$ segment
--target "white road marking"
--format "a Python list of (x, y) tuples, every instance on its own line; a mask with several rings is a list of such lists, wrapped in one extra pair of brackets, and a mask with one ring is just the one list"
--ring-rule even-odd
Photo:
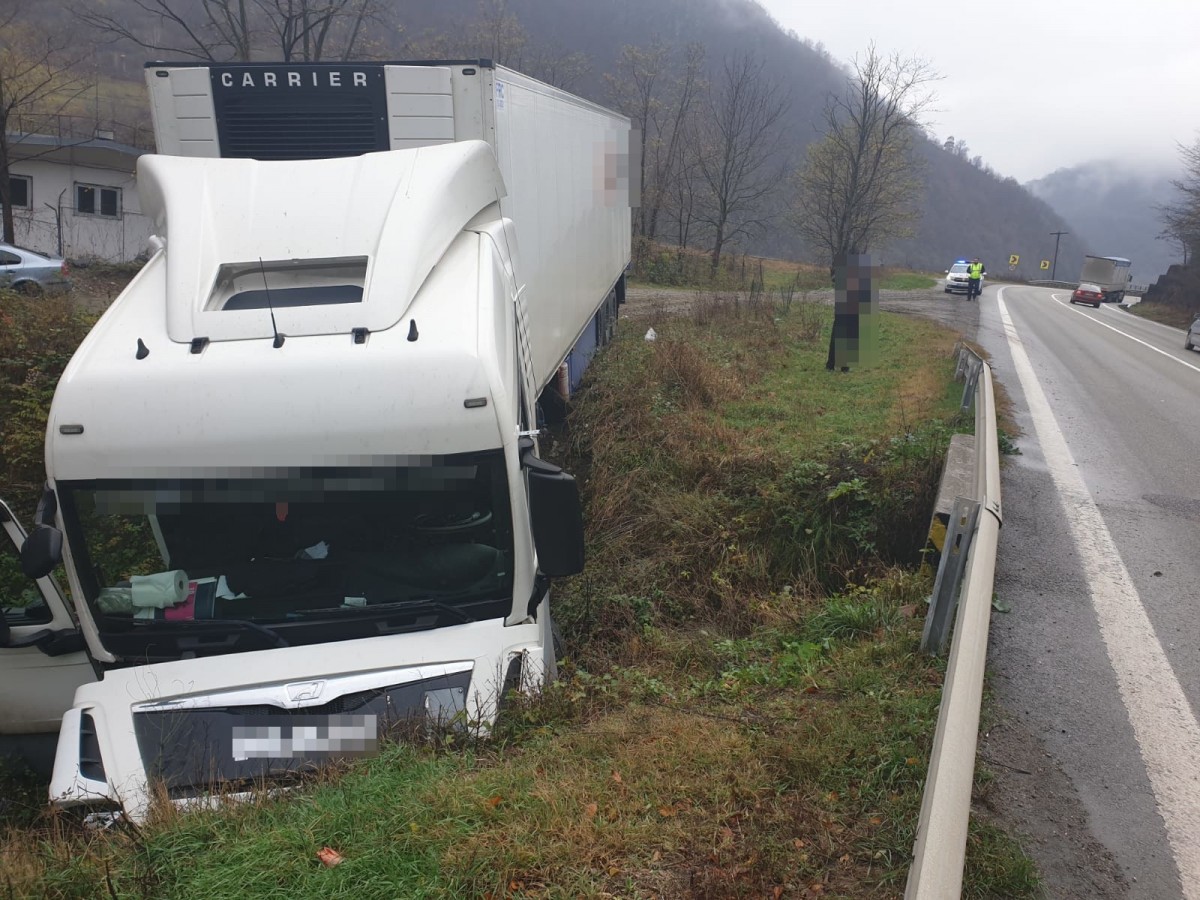
[(1185, 361), (1145, 341), (1135, 337), (1115, 327), (1097, 319), (1076, 308), (1068, 302), (1064, 303), (1057, 294), (1052, 294), (1052, 299), (1057, 303), (1070, 311), (1083, 316), (1090, 321), (1109, 329), (1158, 353), (1177, 363), (1200, 373), (1200, 367)]
[(1045, 460), (1059, 494), (1063, 513), (1073, 536), (1107, 652), (1136, 739), (1179, 872), (1184, 896), (1200, 900), (1200, 782), (1195, 773), (1200, 754), (1200, 726), (1172, 669), (1108, 529), (1083, 480), (1007, 310), (1001, 289), (996, 299), (1014, 363)]

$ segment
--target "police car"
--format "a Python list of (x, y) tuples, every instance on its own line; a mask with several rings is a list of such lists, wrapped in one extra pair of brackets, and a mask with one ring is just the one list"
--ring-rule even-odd
[(969, 276), (968, 272), (969, 260), (959, 258), (946, 272), (946, 282), (944, 290), (947, 293), (969, 293)]

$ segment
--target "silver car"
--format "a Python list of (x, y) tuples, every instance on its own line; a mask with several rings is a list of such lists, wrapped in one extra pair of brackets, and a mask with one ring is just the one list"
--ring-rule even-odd
[(1200, 345), (1200, 313), (1194, 319), (1188, 329), (1185, 339), (1185, 349), (1189, 351)]
[(0, 243), (0, 287), (12, 289), (24, 293), (34, 295), (53, 290), (65, 290), (70, 284), (67, 278), (69, 267), (65, 260), (45, 255), (6, 243)]

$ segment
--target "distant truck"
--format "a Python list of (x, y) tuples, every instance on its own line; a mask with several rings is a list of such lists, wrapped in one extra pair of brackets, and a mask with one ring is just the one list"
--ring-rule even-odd
[(452, 63), (200, 66), (153, 64), (146, 68), (159, 152), (138, 162), (138, 190), (156, 226), (158, 250), (75, 352), (55, 393), (46, 439), (47, 490), (21, 560), (27, 576), (44, 578), (62, 560), (83, 641), (73, 638), (65, 608), (34, 650), (0, 649), (0, 702), (11, 691), (58, 708), (80, 675), (78, 653), (53, 683), (43, 656), (85, 646), (98, 676), (78, 689), (62, 721), (50, 791), (52, 802), (145, 817), (158, 793), (183, 805), (288, 779), (319, 761), (372, 749), (380, 737), (415, 723), (488, 727), (509, 688), (537, 688), (556, 667), (549, 582), (583, 566), (582, 515), (574, 479), (538, 456), (539, 395), (567, 390), (612, 333), (630, 256), (629, 119), (513, 71), (480, 60)]
[(1117, 257), (1101, 257), (1088, 255), (1085, 259), (1079, 280), (1081, 284), (1095, 284), (1104, 296), (1104, 302), (1122, 302), (1131, 280), (1131, 263), (1129, 259)]

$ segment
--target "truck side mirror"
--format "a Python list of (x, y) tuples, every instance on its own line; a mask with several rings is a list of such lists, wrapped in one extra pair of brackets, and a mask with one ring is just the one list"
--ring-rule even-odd
[(533, 456), (531, 441), (522, 451), (521, 464), (528, 474), (530, 505), (534, 542), (538, 557), (538, 567), (546, 576), (563, 577), (580, 573), (584, 567), (584, 540), (582, 510), (578, 487), (574, 477), (564, 472), (559, 467)]
[(48, 525), (38, 525), (26, 538), (21, 548), (20, 555), (22, 572), (29, 578), (36, 579), (48, 576), (61, 561), (62, 557), (63, 534), (58, 529)]

